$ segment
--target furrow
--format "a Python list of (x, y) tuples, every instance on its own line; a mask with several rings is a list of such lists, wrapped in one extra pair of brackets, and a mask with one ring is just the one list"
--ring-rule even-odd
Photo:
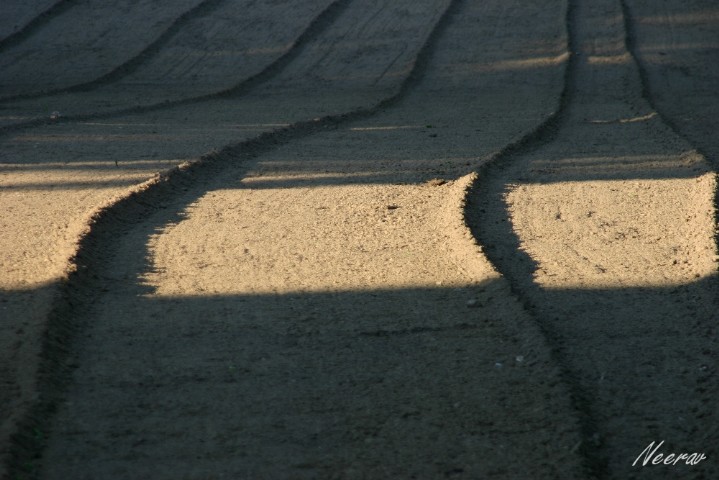
[[(83, 122), (110, 119), (130, 115), (134, 115), (166, 110), (176, 107), (197, 104), (217, 99), (242, 96), (263, 83), (267, 82), (283, 71), (304, 49), (306, 45), (321, 35), (324, 30), (333, 23), (349, 4), (349, 0), (335, 0), (313, 19), (304, 31), (293, 42), (290, 48), (283, 54), (269, 64), (258, 73), (243, 80), (235, 86), (212, 93), (198, 96), (173, 100), (97, 113), (80, 114), (37, 118), (0, 127), (0, 135), (5, 135), (47, 125)], [(214, 9), (220, 2), (212, 1)], [(166, 43), (172, 35), (170, 35), (161, 42)], [(185, 21), (191, 20), (189, 15)]]
[[(577, 450), (582, 456), (587, 475), (591, 478), (606, 478), (606, 461), (599, 447), (597, 419), (591, 407), (591, 398), (589, 393), (583, 390), (570, 361), (562, 351), (561, 346), (564, 341), (561, 334), (541, 319), (533, 302), (527, 297), (526, 292), (531, 284), (531, 272), (535, 267), (535, 261), (523, 251), (520, 240), (514, 232), (508, 219), (495, 220), (494, 230), (500, 223), (505, 223), (498, 235), (490, 230), (483, 221), (488, 210), (504, 211), (503, 196), (507, 185), (492, 182), (493, 178), (501, 175), (519, 157), (555, 140), (560, 130), (568, 121), (567, 111), (576, 92), (576, 71), (578, 67), (577, 53), (579, 49), (575, 24), (577, 13), (576, 1), (568, 0), (566, 22), (568, 50), (568, 56), (562, 91), (555, 109), (537, 126), (513, 142), (507, 144), (478, 168), (478, 174), (466, 193), (465, 223), (479, 243), (482, 251), (503, 276), (508, 280), (511, 290), (523, 303), (526, 310), (533, 316), (537, 326), (546, 340), (554, 360), (560, 367), (562, 379), (567, 385), (574, 410), (578, 413), (583, 438)], [(504, 247), (502, 253), (498, 253), (497, 242)]]
[[(320, 131), (331, 128), (348, 121), (368, 117), (399, 98), (410, 83), (405, 81), (400, 89), (371, 108), (359, 108), (348, 113), (329, 115), (313, 120), (300, 121), (203, 156), (199, 160), (181, 165), (133, 188), (125, 195), (96, 210), (86, 231), (78, 241), (67, 276), (58, 287), (57, 299), (48, 317), (38, 378), (38, 400), (33, 403), (17, 428), (18, 432), (13, 438), (9, 467), (11, 475), (37, 474), (37, 464), (33, 461), (45, 447), (46, 438), (36, 432), (44, 431), (58, 406), (74, 365), (72, 353), (74, 342), (84, 325), (79, 325), (90, 309), (98, 287), (102, 290), (100, 280), (105, 262), (105, 252), (122, 235), (156, 212), (161, 211), (170, 199), (186, 196), (199, 186), (220, 175), (228, 162), (243, 161)], [(296, 48), (300, 49), (322, 32), (346, 3), (340, 0), (327, 9), (297, 41)], [(436, 41), (436, 35), (430, 34), (419, 51), (413, 66), (413, 71), (426, 62), (418, 60), (429, 55), (432, 41)], [(444, 28), (455, 2), (449, 3), (432, 30)], [(269, 68), (268, 77), (277, 74), (280, 68)], [(295, 58), (294, 52), (289, 52), (284, 57)], [(140, 109), (143, 113), (152, 109)]]
[(172, 5), (161, 5), (145, 2), (123, 0), (112, 4), (91, 1), (71, 3), (72, 8), (65, 8), (43, 21), (42, 29), (33, 29), (33, 34), (5, 49), (0, 57), (0, 82), (5, 96), (60, 89), (103, 76), (128, 59), (135, 57), (157, 38), (157, 31), (162, 32), (176, 20), (177, 16), (196, 5), (201, 4), (202, 0), (180, 0)]
[(190, 21), (197, 16), (207, 14), (222, 4), (226, 0), (206, 0), (187, 11), (174, 20), (172, 24), (153, 41), (134, 57), (129, 59), (109, 72), (93, 80), (62, 88), (41, 92), (13, 95), (0, 98), (0, 102), (4, 103), (24, 99), (30, 99), (63, 94), (67, 93), (89, 91), (108, 84), (115, 82), (132, 73), (142, 66), (148, 59), (155, 55)]
[[(693, 143), (683, 133), (676, 123), (659, 108), (658, 108), (652, 92), (648, 74), (645, 67), (639, 57), (636, 44), (636, 33), (634, 27), (634, 23), (631, 12), (626, 0), (620, 0), (620, 2), (626, 35), (625, 38), (625, 48), (631, 54), (633, 62), (635, 63), (641, 85), (642, 97), (661, 118), (663, 123), (668, 126), (672, 130), (674, 134), (682, 138), (688, 143)], [(700, 154), (704, 155), (696, 145), (694, 146)]]
[(185, 12), (175, 19), (172, 24), (135, 56), (103, 75), (90, 81), (62, 88), (41, 92), (14, 95), (0, 98), (0, 102), (4, 103), (17, 100), (37, 98), (68, 93), (89, 91), (120, 80), (124, 77), (133, 73), (152, 57), (158, 54), (167, 43), (194, 18), (207, 14), (218, 8), (225, 0), (205, 0)]
[[(583, 452), (596, 478), (652, 478), (657, 473), (631, 465), (649, 443), (671, 438), (676, 448), (702, 448), (696, 441), (714, 435), (708, 425), (702, 433), (702, 419), (712, 410), (710, 397), (716, 386), (707, 372), (714, 341), (705, 332), (711, 330), (712, 306), (716, 293), (712, 260), (715, 254), (713, 197), (716, 181), (705, 160), (657, 114), (647, 96), (647, 81), (631, 55), (633, 39), (619, 1), (576, 2), (569, 23), (572, 52), (564, 99), (556, 115), (531, 136), (504, 150), (483, 170), (468, 200), (468, 221), (485, 252), (533, 312), (571, 386), (576, 408), (583, 413)], [(711, 465), (682, 470), (694, 479), (710, 475)], [(672, 340), (681, 331), (680, 346)]]
[[(2, 380), (13, 387), (3, 391), (0, 400), (12, 414), (3, 419), (0, 454), (6, 456), (7, 440), (26, 404), (35, 396), (34, 383), (38, 341), (44, 331), (50, 297), (56, 292), (75, 247), (75, 239), (82, 235), (95, 209), (125, 195), (127, 189), (182, 160), (196, 158), (213, 147), (255, 137), (261, 132), (309, 118), (355, 109), (395, 93), (402, 80), (395, 74), (410, 63), (443, 10), (444, 2), (426, 2), (422, 4), (406, 1), (386, 5), (381, 2), (353, 4), (343, 17), (345, 23), (327, 31), (298, 62), (302, 65), (313, 64), (312, 58), (328, 49), (383, 70), (387, 55), (394, 58), (394, 38), (420, 38), (393, 73), (392, 80), (360, 96), (342, 88), (344, 80), (326, 81), (321, 102), (316, 97), (316, 79), (330, 78), (326, 70), (333, 65), (320, 65), (309, 82), (295, 72), (283, 73), (269, 88), (269, 97), (264, 91), (250, 97), (220, 99), (205, 105), (169, 109), (161, 115), (120, 118), (111, 124), (58, 125), (9, 140), (4, 146), (2, 202), (7, 211), (14, 211), (15, 224), (2, 238), (8, 275), (2, 277), (1, 303), (8, 314), (0, 324), (8, 347), (4, 351)], [(389, 8), (393, 17), (396, 10), (403, 9), (403, 15), (385, 32), (353, 32), (342, 45), (335, 40), (338, 34), (346, 33), (348, 22), (381, 8)], [(363, 42), (385, 43), (385, 49), (364, 49)], [(79, 151), (65, 142), (67, 138), (78, 138), (83, 145)], [(51, 211), (36, 208), (31, 205), (43, 205)], [(34, 306), (28, 310), (25, 306), (28, 302)]]
[[(642, 60), (637, 45), (635, 22), (630, 8), (626, 0), (621, 0), (622, 12), (625, 24), (626, 38), (626, 46), (627, 50), (631, 55), (637, 67), (642, 87), (642, 96), (652, 108), (660, 117), (663, 123), (669, 127), (675, 135), (683, 139), (695, 149), (698, 154), (711, 163), (715, 173), (719, 164), (719, 159), (709, 153), (703, 146), (699, 144), (685, 132), (683, 128), (666, 112), (659, 105), (652, 90), (652, 86), (646, 66)], [(717, 189), (714, 202), (714, 208), (717, 213), (717, 225), (719, 225), (719, 189)], [(719, 228), (716, 229), (715, 242), (719, 246)], [(708, 122), (712, 120), (705, 120)]]
[[(451, 237), (441, 213), (449, 202), (453, 219), (467, 181), (452, 182), (491, 152), (544, 117), (546, 102), (522, 81), (523, 73), (502, 72), (503, 61), (529, 60), (530, 69), (549, 84), (541, 93), (554, 92), (557, 44), (543, 44), (540, 59), (525, 58), (527, 41), (545, 42), (541, 23), (536, 37), (519, 35), (510, 42), (519, 59), (507, 58), (507, 39), (488, 37), (498, 58), (483, 57), (479, 47), (470, 51), (484, 61), (486, 75), (477, 80), (477, 58), (464, 58), (457, 39), (473, 38), (474, 21), (491, 22), (486, 14), (501, 11), (503, 2), (453, 2), (449, 3), (413, 60), (398, 89), (371, 106), (300, 122), (225, 149), (162, 175), (100, 211), (82, 239), (74, 262), (76, 268), (63, 287), (64, 294), (53, 312), (54, 339), (77, 353), (77, 329), (94, 337), (83, 341), (79, 369), (91, 367), (90, 382), (111, 371), (122, 372), (107, 384), (111, 389), (142, 362), (147, 370), (157, 366), (142, 359), (151, 343), (163, 336), (160, 315), (173, 315), (172, 334), (192, 339), (192, 367), (167, 370), (171, 380), (147, 376), (150, 396), (141, 395), (144, 407), (175, 415), (187, 407), (200, 409), (188, 417), (213, 426), (224, 408), (242, 411), (242, 420), (229, 411), (208, 449), (194, 442), (195, 436), (178, 446), (171, 421), (144, 438), (115, 438), (113, 450), (124, 449), (128, 440), (148, 453), (159, 447), (193, 449), (192, 455), (181, 455), (177, 469), (203, 477), (219, 471), (232, 475), (321, 478), (344, 476), (462, 475), (473, 479), (490, 475), (514, 478), (531, 468), (536, 478), (577, 478), (581, 475), (572, 448), (576, 443), (574, 420), (545, 350), (495, 272), (476, 259), (473, 247), (442, 246), (444, 235)], [(182, 258), (203, 264), (203, 249), (240, 255), (244, 228), (256, 233), (265, 253), (281, 244), (280, 235), (303, 235), (317, 228), (310, 220), (327, 202), (348, 222), (361, 215), (386, 217), (388, 232), (423, 221), (417, 240), (387, 236), (393, 255), (369, 245), (385, 238), (372, 230), (337, 224), (315, 241), (342, 244), (342, 248), (319, 250), (331, 255), (358, 245), (343, 233), (348, 228), (369, 243), (367, 255), (358, 253), (354, 260), (388, 259), (408, 245), (411, 252), (453, 250), (456, 260), (425, 252), (429, 264), (400, 262), (390, 270), (390, 287), (365, 279), (371, 289), (363, 291), (356, 271), (335, 289), (269, 293), (261, 289), (233, 295), (231, 291), (253, 278), (242, 275), (246, 260), (219, 261), (236, 272), (220, 286), (230, 291), (198, 295), (164, 294), (152, 283), (157, 275), (180, 279), (157, 264), (159, 243), (183, 229), (205, 233), (229, 227), (230, 231), (207, 244), (186, 238), (200, 249)], [(134, 329), (105, 318), (117, 299), (130, 295), (148, 320)], [(176, 472), (158, 469), (163, 453), (155, 452), (152, 465), (134, 462), (132, 476), (172, 477)], [(198, 226), (191, 222), (216, 217), (192, 214), (215, 196), (227, 221)], [(509, 120), (504, 100), (518, 96), (534, 102), (521, 121)], [(127, 350), (120, 356), (130, 361), (121, 368), (89, 360), (98, 347), (109, 360), (135, 341), (142, 355)], [(56, 380), (75, 357), (59, 352), (46, 366)], [(120, 459), (83, 464), (83, 471), (123, 471)], [(455, 134), (473, 140), (466, 149), (458, 148), (450, 121), (458, 116), (472, 119)], [(205, 390), (212, 393), (213, 411), (183, 404)], [(165, 350), (175, 341), (164, 340), (150, 350), (164, 349), (163, 361), (184, 361), (181, 352)], [(79, 455), (60, 455), (81, 461), (102, 446), (102, 438), (90, 450), (70, 442), (61, 448), (81, 448)], [(92, 388), (83, 402), (61, 405), (61, 409), (102, 405)], [(483, 98), (497, 106), (480, 110), (475, 93), (479, 85), (495, 90)], [(461, 89), (436, 93), (454, 68), (453, 81), (470, 82)], [(412, 279), (456, 281), (443, 287), (400, 283)], [(309, 314), (319, 305), (329, 307), (314, 318), (288, 318), (288, 311)], [(236, 391), (234, 377), (216, 377), (226, 369), (230, 375), (252, 373)], [(55, 464), (44, 473), (59, 476), (76, 466)], [(451, 179), (435, 187), (423, 184), (436, 174)], [(218, 277), (198, 271), (192, 275), (200, 284)], [(306, 240), (302, 251), (312, 258), (318, 251)], [(461, 23), (462, 35), (439, 44)], [(222, 323), (228, 309), (236, 313), (238, 322)], [(545, 461), (538, 450), (550, 452), (555, 463)], [(191, 312), (199, 308), (204, 321), (198, 323)], [(267, 282), (282, 282), (280, 274), (268, 275)], [(210, 363), (232, 361), (220, 371)], [(177, 387), (184, 391), (178, 398), (167, 393)], [(305, 433), (313, 453), (305, 456)], [(120, 329), (113, 333), (97, 335), (99, 329)], [(514, 20), (523, 6), (513, 3)], [(553, 21), (552, 10), (537, 11)], [(94, 433), (113, 435), (114, 427)], [(466, 305), (467, 295), (482, 297)], [(265, 374), (250, 371), (264, 364)], [(507, 79), (519, 90), (507, 90)], [(154, 324), (150, 336), (143, 329)]]
[(75, 2), (72, 0), (59, 0), (43, 12), (38, 15), (17, 31), (0, 40), (0, 53), (7, 49), (19, 44), (39, 30), (51, 20), (60, 15), (73, 6)]

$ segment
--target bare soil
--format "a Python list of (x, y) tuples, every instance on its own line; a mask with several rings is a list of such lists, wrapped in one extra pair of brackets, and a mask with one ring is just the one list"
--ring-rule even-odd
[[(710, 1), (556, 0), (540, 3), (517, 0), (285, 1), (86, 2), (10, 2), (0, 29), (0, 303), (0, 476), (10, 478), (599, 478), (716, 478), (719, 474), (716, 199), (719, 10)], [(696, 465), (632, 465), (648, 444), (663, 441), (662, 453), (703, 452), (707, 459)]]

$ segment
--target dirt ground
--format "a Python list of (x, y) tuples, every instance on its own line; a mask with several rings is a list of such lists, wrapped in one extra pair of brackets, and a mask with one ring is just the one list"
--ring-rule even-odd
[[(124, 2), (10, 0), (0, 25), (0, 477), (58, 479), (155, 478), (544, 478), (548, 479), (719, 478), (717, 170), (719, 163), (719, 9), (709, 0), (552, 0), (545, 2), (514, 0), (328, 0)], [(662, 455), (704, 453), (697, 464), (652, 464), (642, 453), (653, 441)]]

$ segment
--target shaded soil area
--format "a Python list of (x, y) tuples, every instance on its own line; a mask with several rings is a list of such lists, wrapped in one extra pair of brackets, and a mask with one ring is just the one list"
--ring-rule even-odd
[[(9, 214), (0, 218), (0, 412), (0, 477), (17, 478), (526, 478), (715, 478), (717, 474), (717, 332), (716, 161), (717, 10), (709, 1), (557, 0), (539, 5), (521, 0), (476, 2), (453, 0), (269, 2), (207, 0), (163, 5), (137, 0), (108, 3), (87, 1), (10, 3), (12, 18), (0, 26), (0, 205)], [(661, 453), (704, 452), (706, 459), (695, 465), (651, 465), (636, 461), (651, 442), (663, 442)]]

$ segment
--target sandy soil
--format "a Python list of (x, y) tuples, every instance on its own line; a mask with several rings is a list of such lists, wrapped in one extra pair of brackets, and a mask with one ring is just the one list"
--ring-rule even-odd
[[(718, 10), (707, 2), (553, 1), (540, 6), (520, 1), (406, 1), (390, 2), (174, 2), (171, 8), (148, 2), (78, 2), (31, 19), (51, 6), (39, 1), (12, 10), (28, 32), (0, 47), (0, 96), (34, 95), (2, 102), (0, 185), (2, 261), (0, 343), (0, 450), (8, 476), (46, 478), (522, 478), (632, 478), (711, 478), (717, 476), (716, 277), (716, 95)], [(667, 452), (704, 451), (708, 459), (697, 466), (631, 466), (649, 442), (664, 440)], [(67, 34), (67, 24), (89, 26)]]
[[(653, 437), (664, 439), (674, 448), (699, 442), (712, 449), (717, 437), (716, 425), (699, 429), (685, 418), (687, 410), (699, 418), (715, 417), (717, 381), (711, 370), (716, 363), (716, 337), (711, 333), (715, 327), (716, 269), (714, 196), (717, 182), (708, 162), (684, 138), (672, 131), (642, 95), (643, 86), (635, 61), (625, 47), (624, 19), (620, 2), (609, 1), (577, 6), (573, 23), (574, 47), (578, 54), (570, 70), (566, 102), (550, 135), (490, 167), (487, 181), (478, 183), (473, 194), (470, 220), (481, 243), (488, 246), (491, 259), (525, 297), (544, 328), (583, 401), (584, 422), (596, 429), (598, 448), (596, 461), (619, 479), (636, 474), (624, 452), (631, 451), (640, 436), (648, 445)], [(683, 475), (697, 474), (695, 468), (684, 468)]]
[[(343, 8), (340, 2), (310, 2), (288, 1), (271, 3), (265, 8), (253, 8), (253, 1), (227, 2), (217, 1), (203, 2), (188, 15), (181, 17), (151, 45), (110, 73), (79, 85), (71, 85), (60, 95), (43, 95), (6, 102), (3, 106), (5, 127), (21, 125), (43, 120), (50, 123), (52, 112), (60, 112), (57, 120), (66, 121), (80, 117), (97, 119), (132, 109), (147, 109), (153, 105), (167, 108), (169, 102), (186, 102), (219, 94), (232, 95), (247, 87), (248, 81), (270, 68), (278, 68), (277, 62), (291, 52), (296, 55), (295, 44), (315, 28), (332, 20)], [(22, 72), (30, 78), (35, 72)], [(292, 17), (283, 14), (287, 11), (293, 11)]]
[(52, 90), (87, 81), (106, 74), (116, 65), (137, 55), (172, 23), (181, 14), (199, 4), (201, 0), (182, 0), (163, 7), (152, 1), (127, 0), (109, 3), (89, 0), (78, 1), (48, 21), (28, 41), (13, 45), (4, 50), (0, 62), (0, 82), (3, 86), (3, 96), (31, 93), (46, 90)]

